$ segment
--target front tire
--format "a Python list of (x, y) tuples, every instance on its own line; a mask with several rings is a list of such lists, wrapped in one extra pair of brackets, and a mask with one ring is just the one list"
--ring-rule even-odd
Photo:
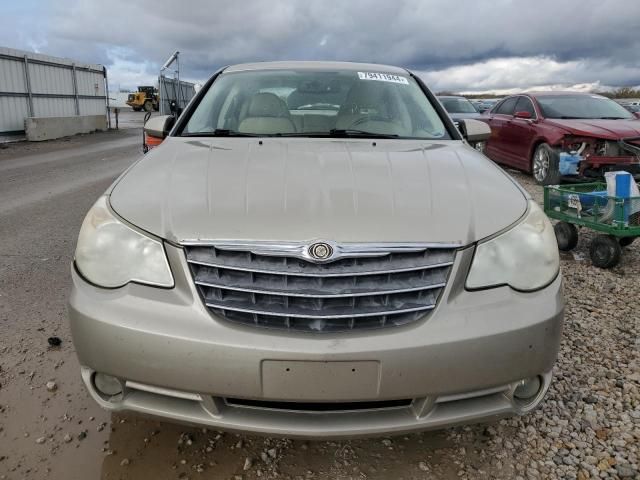
[(591, 241), (590, 251), (590, 255), (593, 265), (598, 267), (607, 269), (616, 266), (619, 262), (621, 255), (621, 246), (616, 238), (610, 235), (598, 235)]
[(151, 101), (149, 100), (148, 100), (144, 102), (144, 109), (146, 112), (150, 112), (153, 110), (153, 106)]
[(535, 181), (540, 185), (555, 185), (560, 183), (561, 176), (559, 170), (559, 154), (547, 144), (543, 143), (538, 146), (533, 154), (532, 163), (532, 171)]
[(564, 251), (569, 251), (573, 249), (577, 246), (579, 238), (578, 230), (574, 225), (567, 222), (559, 222), (554, 226), (554, 230), (556, 237), (559, 250)]

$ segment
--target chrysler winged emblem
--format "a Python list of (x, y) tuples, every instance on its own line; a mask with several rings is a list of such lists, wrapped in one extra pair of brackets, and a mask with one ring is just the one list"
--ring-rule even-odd
[(308, 253), (310, 257), (316, 260), (326, 260), (330, 258), (333, 253), (333, 249), (328, 243), (322, 242), (316, 242), (308, 247)]

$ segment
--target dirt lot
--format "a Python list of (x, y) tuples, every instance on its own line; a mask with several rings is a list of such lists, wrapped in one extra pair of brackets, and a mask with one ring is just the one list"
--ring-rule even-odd
[[(169, 424), (133, 416), (111, 415), (95, 406), (82, 387), (66, 318), (65, 303), (69, 287), (69, 267), (80, 222), (93, 201), (140, 152), (138, 128), (37, 144), (12, 144), (0, 149), (0, 473), (1, 479), (219, 479), (291, 478), (310, 479), (549, 478), (639, 478), (640, 412), (640, 363), (639, 356), (640, 241), (626, 249), (622, 263), (610, 272), (592, 268), (587, 254), (589, 234), (584, 235), (575, 253), (561, 255), (568, 304), (564, 337), (552, 387), (541, 408), (530, 415), (494, 423), (400, 437), (339, 442), (308, 442), (235, 435)], [(523, 174), (511, 173), (541, 201), (541, 189)], [(47, 337), (59, 336), (63, 343), (58, 347), (49, 347)], [(136, 127), (137, 117), (126, 120)]]

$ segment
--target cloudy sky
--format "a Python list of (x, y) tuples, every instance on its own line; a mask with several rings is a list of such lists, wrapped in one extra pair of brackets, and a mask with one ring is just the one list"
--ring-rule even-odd
[(201, 0), (55, 0), (0, 0), (3, 27), (0, 31), (0, 46), (29, 50), (107, 65), (112, 86), (130, 87), (152, 82), (165, 59), (175, 50), (181, 50), (182, 78), (201, 82), (220, 66), (241, 62), (280, 59), (309, 59), (362, 61), (406, 66), (418, 72), (434, 90), (479, 91), (519, 89), (548, 85), (571, 85), (582, 89), (640, 85), (640, 0), (378, 0), (374, 1), (354, 0), (239, 0), (235, 1)]

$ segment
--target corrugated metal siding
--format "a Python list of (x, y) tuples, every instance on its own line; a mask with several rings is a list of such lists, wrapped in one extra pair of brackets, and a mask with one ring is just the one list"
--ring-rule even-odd
[(77, 75), (78, 95), (103, 96), (105, 95), (105, 87), (103, 75), (92, 72), (89, 72), (81, 70), (77, 70)]
[(34, 117), (51, 117), (74, 116), (76, 115), (75, 106), (75, 100), (67, 98), (58, 98), (36, 97), (33, 100), (35, 114)]
[(92, 64), (80, 62), (76, 62), (67, 58), (55, 57), (32, 52), (25, 51), (4, 47), (0, 47), (0, 55), (11, 56), (21, 58), (26, 54), (31, 59), (37, 61), (42, 61), (62, 65), (71, 66), (75, 63), (78, 68), (85, 68), (102, 71), (103, 66), (98, 64)]
[[(103, 66), (94, 64), (87, 64), (67, 59), (0, 47), (0, 132), (24, 130), (24, 119), (29, 116), (40, 117), (75, 116), (77, 113), (74, 86), (74, 63), (78, 100), (79, 115), (95, 115), (106, 114), (106, 99)], [(33, 112), (29, 111), (28, 87), (25, 72), (25, 56), (27, 57), (29, 78), (32, 96)]]
[(32, 93), (65, 94), (69, 95), (74, 93), (72, 70), (64, 68), (59, 68), (51, 66), (30, 63), (29, 68)]
[(24, 63), (19, 61), (11, 60), (0, 60), (0, 84), (0, 92), (13, 92), (26, 93)]
[(25, 97), (0, 97), (0, 132), (17, 131), (24, 130), (24, 120), (28, 115), (28, 99)]
[(179, 88), (175, 79), (163, 76), (160, 76), (159, 82), (160, 86), (160, 114), (170, 114), (170, 100), (177, 100), (178, 106), (180, 108), (184, 108), (195, 94), (195, 85), (192, 83), (180, 81), (180, 86)]
[(98, 99), (85, 99), (81, 98), (79, 101), (80, 115), (98, 115), (104, 113), (105, 107), (104, 100)]

